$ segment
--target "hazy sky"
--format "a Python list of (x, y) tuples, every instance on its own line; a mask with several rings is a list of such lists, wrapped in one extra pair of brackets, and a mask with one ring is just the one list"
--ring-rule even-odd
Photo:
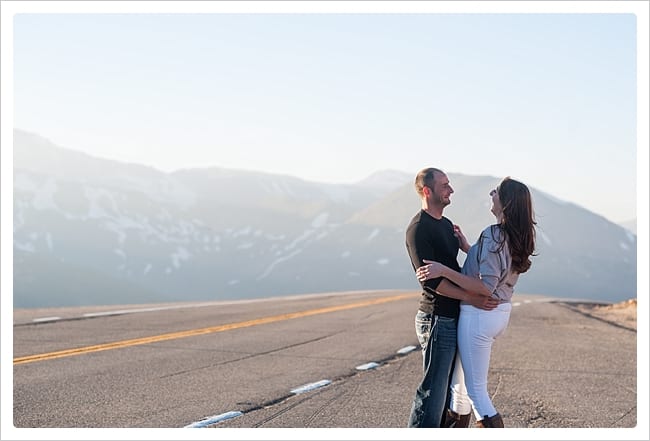
[[(86, 9), (80, 14), (24, 13), (13, 16), (14, 127), (42, 135), (58, 145), (102, 157), (150, 165), (166, 172), (180, 168), (214, 166), (280, 173), (324, 182), (355, 182), (380, 169), (395, 169), (414, 174), (427, 165), (453, 172), (498, 176), (510, 175), (559, 198), (571, 201), (617, 222), (637, 217), (637, 55), (648, 50), (637, 52), (637, 16), (622, 8), (618, 13), (592, 14), (586, 5), (575, 13), (501, 13), (451, 13), (441, 7), (439, 13), (373, 13), (370, 5), (359, 13), (318, 13), (259, 13), (208, 13), (160, 14), (155, 2), (143, 10), (148, 14), (128, 13), (127, 2), (114, 2), (109, 14)], [(78, 12), (74, 5), (59, 12)]]

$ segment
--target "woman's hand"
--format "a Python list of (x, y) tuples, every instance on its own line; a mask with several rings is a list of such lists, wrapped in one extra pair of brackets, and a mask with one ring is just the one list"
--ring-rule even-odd
[(464, 252), (467, 253), (470, 247), (470, 245), (463, 233), (459, 225), (454, 224), (453, 228), (454, 230), (454, 235), (458, 238), (459, 242), (460, 249)]
[(443, 277), (444, 270), (446, 269), (446, 266), (438, 262), (427, 260), (425, 259), (422, 261), (426, 264), (417, 269), (416, 274), (417, 279), (421, 282), (434, 278)]

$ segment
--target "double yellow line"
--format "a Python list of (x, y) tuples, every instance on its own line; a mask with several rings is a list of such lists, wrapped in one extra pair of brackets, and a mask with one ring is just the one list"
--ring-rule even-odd
[(386, 303), (414, 297), (421, 295), (410, 293), (358, 302), (297, 312), (278, 315), (235, 323), (233, 323), (210, 327), (176, 332), (102, 344), (20, 357), (14, 358), (13, 363), (15, 365), (47, 360), (108, 350), (116, 349), (145, 344), (214, 333), (243, 328), (327, 313)]

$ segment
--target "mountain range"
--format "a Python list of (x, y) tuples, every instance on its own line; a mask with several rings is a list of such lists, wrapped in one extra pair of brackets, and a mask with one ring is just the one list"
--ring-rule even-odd
[[(225, 300), (335, 291), (378, 289), (419, 289), (404, 244), (405, 227), (421, 206), (410, 174), (397, 171), (380, 171), (355, 184), (325, 184), (282, 175), (217, 168), (195, 168), (166, 173), (149, 167), (102, 159), (55, 145), (39, 135), (15, 129), (14, 134), (13, 242), (14, 262), (14, 308), (86, 305), (138, 304), (155, 302)], [(531, 188), (538, 224), (536, 253), (531, 270), (520, 276), (516, 292), (613, 302), (636, 297), (636, 234), (577, 205)], [(455, 192), (444, 214), (462, 227), (471, 243), (493, 221), (488, 193), (502, 178), (448, 173)]]

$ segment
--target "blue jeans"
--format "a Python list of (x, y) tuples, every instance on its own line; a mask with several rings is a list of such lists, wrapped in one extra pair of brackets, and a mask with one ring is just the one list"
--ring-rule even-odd
[(412, 406), (408, 427), (419, 427), (436, 428), (441, 426), (444, 413), (448, 405), (448, 396), (452, 370), (457, 348), (457, 319), (434, 315), (418, 311), (415, 318), (416, 333), (422, 348), (423, 362), (423, 377), (416, 391)]

